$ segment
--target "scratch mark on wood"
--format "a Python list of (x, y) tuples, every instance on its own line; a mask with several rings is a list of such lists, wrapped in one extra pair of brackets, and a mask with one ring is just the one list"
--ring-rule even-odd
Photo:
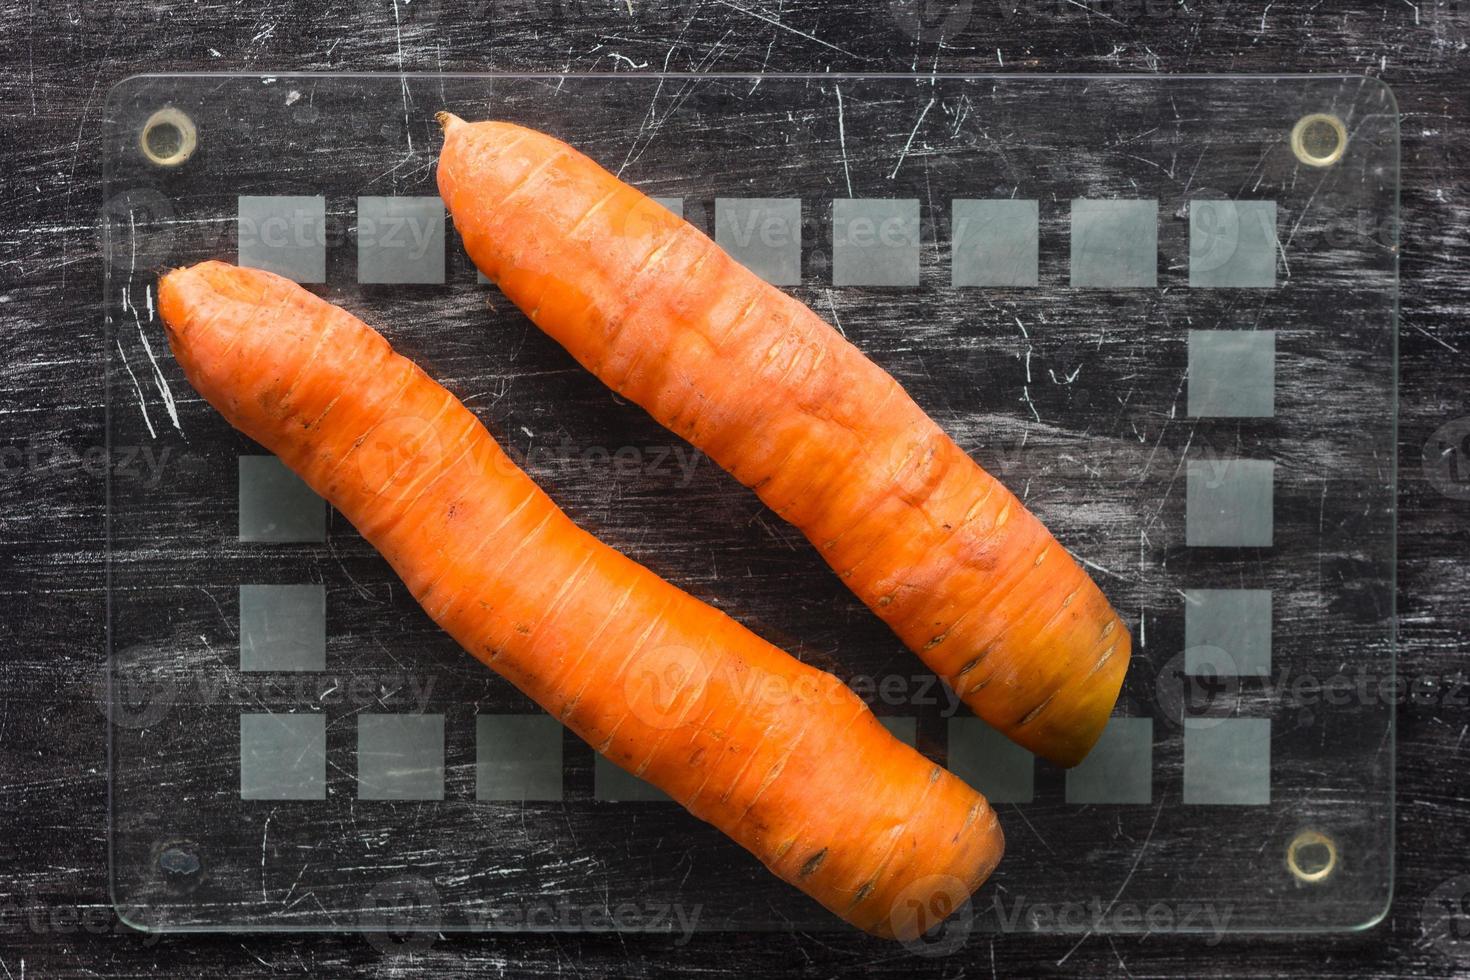
[(917, 133), (929, 111), (937, 100), (932, 96), (921, 112), (903, 148), (893, 169), (888, 176), (889, 181), (895, 179), (912, 145)]

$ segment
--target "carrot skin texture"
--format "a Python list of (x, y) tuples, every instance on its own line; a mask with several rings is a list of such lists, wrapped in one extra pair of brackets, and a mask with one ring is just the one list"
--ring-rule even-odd
[(377, 546), (428, 613), (473, 655), (499, 672), (615, 763), (651, 782), (756, 855), (770, 869), (851, 923), (879, 936), (907, 939), (933, 924), (915, 917), (941, 891), (952, 905), (982, 884), (1002, 855), (1003, 838), (994, 813), (980, 794), (890, 734), (837, 678), (798, 661), (578, 528), (504, 453), (472, 413), (363, 322), (281, 277), (212, 261), (169, 273), (160, 282), (159, 305), (172, 349), (192, 385), (237, 428), (276, 454)]
[(610, 387), (704, 451), (807, 537), (851, 590), (992, 726), (1058, 766), (1076, 765), (1100, 736), (1119, 692), (1131, 653), (1129, 632), (1096, 585), (1019, 500), (960, 449), (886, 373), (800, 302), (757, 278), (697, 230), (574, 149), (547, 135), (506, 122), (469, 123), (441, 112), (446, 137), (437, 172), (440, 192), (473, 260), (532, 320)]

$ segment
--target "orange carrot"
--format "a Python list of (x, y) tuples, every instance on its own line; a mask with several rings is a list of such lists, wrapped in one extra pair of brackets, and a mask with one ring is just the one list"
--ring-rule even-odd
[(702, 234), (567, 145), (545, 134), (504, 122), (469, 123), (441, 112), (446, 138), (438, 169), (438, 186), (473, 261), (537, 324), (605, 383), (714, 459), (807, 537), (846, 584), (987, 723), (1059, 766), (1079, 763), (1099, 736), (1120, 690), (1132, 646), (1127, 630), (1094, 583), (1019, 500), (964, 453), (893, 379), (805, 306), (756, 277)]
[(980, 794), (888, 733), (857, 697), (834, 677), (796, 660), (578, 528), (504, 453), (471, 412), (360, 320), (279, 276), (208, 261), (163, 277), (158, 297), (170, 344), (191, 384), (235, 426), (273, 452), (344, 515), (385, 556), (425, 610), (473, 655), (500, 673), (613, 762), (650, 782), (749, 850), (777, 874), (853, 924), (884, 937), (911, 938), (981, 885), (1001, 856), (1004, 843), (995, 815)]

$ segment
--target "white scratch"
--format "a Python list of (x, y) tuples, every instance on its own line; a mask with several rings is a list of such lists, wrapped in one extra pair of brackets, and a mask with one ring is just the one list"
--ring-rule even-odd
[[(673, 97), (673, 102), (661, 118), (656, 115), (656, 104), (663, 87), (664, 76), (661, 77), (650, 101), (648, 114), (631, 141), (627, 155), (617, 171), (619, 177), (631, 163), (636, 163), (652, 144), (659, 128), (680, 109), (694, 91), (699, 79), (690, 77)], [(692, 68), (688, 74), (696, 77), (705, 71), (707, 66), (720, 58), (727, 38), (734, 32), (735, 28), (729, 28), (710, 48)], [(686, 21), (674, 43), (669, 49), (664, 60), (664, 69), (666, 73), (675, 47), (692, 21)]]
[(836, 308), (831, 289), (826, 289), (826, 296), (833, 319), (833, 323), (844, 338), (846, 338), (845, 330), (842, 325)]
[(1095, 14), (1104, 20), (1119, 26), (1126, 26), (1122, 21), (1094, 9), (1080, 0), (1066, 0), (1067, 3), (1082, 9), (1090, 15)]
[(119, 355), (133, 385), (142, 415), (151, 437), (156, 438), (157, 434), (146, 407), (146, 400), (143, 395), (140, 385), (131, 367), (123, 350), (121, 343), (117, 341)]
[(1023, 399), (1030, 409), (1037, 422), (1042, 422), (1041, 418), (1029, 394), (1029, 386), (1023, 386)]
[(1437, 336), (1430, 333), (1421, 326), (1417, 324), (1411, 324), (1412, 327), (1426, 337), (1439, 344), (1454, 353), (1459, 354), (1460, 350), (1448, 342)]
[(851, 57), (856, 57), (853, 53), (813, 35), (799, 30), (776, 19), (751, 9), (743, 7), (725, 0), (714, 0), (717, 4), (732, 9), (823, 46), (830, 49)]
[(896, 176), (910, 149), (918, 131), (929, 111), (937, 100), (931, 97), (919, 116), (897, 161), (893, 170), (889, 175), (888, 179), (893, 180)]
[(845, 179), (849, 198), (853, 198), (853, 191), (850, 176), (848, 156), (845, 140), (845, 129), (843, 103), (840, 86), (834, 86), (836, 94), (840, 146)]
[[(135, 213), (129, 210), (129, 218), (131, 255), (128, 279), (122, 290), (122, 308), (131, 314), (147, 356), (152, 366), (156, 385), (165, 404), (166, 411), (177, 431), (182, 432), (175, 401), (145, 332), (139, 312), (131, 299), (131, 289), (137, 265), (137, 237)], [(153, 318), (153, 305), (151, 295), (151, 285), (145, 287), (150, 323)], [(157, 437), (150, 422), (150, 434)], [(145, 421), (148, 416), (144, 407)], [(132, 377), (136, 388), (136, 377)], [(128, 367), (130, 377), (133, 371)], [(139, 394), (141, 404), (142, 398), (140, 389)]]
[[(1291, 273), (1288, 257), (1283, 244), (1280, 240), (1278, 235), (1276, 239), (1277, 249), (1281, 259), (1283, 266), (1285, 278), (1290, 279)], [(1259, 179), (1256, 185), (1259, 186)]]
[[(1111, 911), (1131, 881), (1154, 834), (1165, 801), (1161, 800), (1147, 836), (1138, 851), (1128, 873), (1117, 891), (1099, 919), (1106, 917)], [(1056, 965), (1061, 966), (1093, 933), (1093, 929), (1089, 928), (1082, 938), (1057, 961)]]
[(404, 110), (404, 127), (409, 155), (413, 153), (412, 131), (410, 120), (410, 98), (406, 74), (404, 74), (404, 56), (399, 5), (399, 0), (393, 0), (397, 54), (397, 60), (399, 69), (401, 90)]
[(267, 901), (266, 878), (267, 848), (268, 835), (270, 823), (277, 811), (273, 808), (266, 817), (263, 827), (263, 832), (261, 844), (261, 857), (260, 861), (261, 877), (261, 893), (262, 901)]
[(1064, 546), (1064, 550), (1077, 561), (1087, 567), (1093, 570), (1112, 577), (1125, 581), (1135, 581), (1135, 579), (1107, 568), (1072, 551)]
[(156, 386), (164, 403), (166, 411), (174, 427), (181, 433), (182, 429), (174, 397), (159, 364), (143, 326), (139, 312), (131, 301), (126, 288), (123, 292), (123, 307), (133, 315), (139, 337), (152, 368)]

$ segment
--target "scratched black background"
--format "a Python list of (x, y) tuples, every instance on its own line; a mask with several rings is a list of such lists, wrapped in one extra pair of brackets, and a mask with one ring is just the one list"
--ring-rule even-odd
[[(1464, 669), (1466, 503), (1443, 494), (1422, 475), (1423, 445), (1440, 426), (1467, 413), (1465, 347), (1466, 171), (1470, 11), (1465, 4), (1417, 5), (1203, 4), (1050, 2), (933, 6), (921, 21), (903, 4), (705, 2), (653, 9), (644, 4), (502, 4), (364, 1), (319, 5), (192, 3), (4, 4), (4, 207), (0, 214), (5, 381), (0, 387), (0, 446), (40, 449), (53, 463), (8, 462), (0, 480), (4, 651), (0, 658), (0, 733), (6, 838), (0, 888), (6, 907), (76, 910), (91, 923), (106, 904), (104, 728), (89, 691), (103, 657), (102, 481), (65, 457), (102, 444), (98, 213), (103, 198), (96, 134), (103, 95), (114, 81), (143, 70), (414, 70), (969, 71), (1364, 72), (1390, 81), (1403, 109), (1404, 187), (1399, 603), (1401, 675), (1439, 678)], [(1386, 923), (1359, 937), (1227, 940), (1218, 946), (1163, 936), (1099, 938), (980, 937), (949, 959), (920, 959), (876, 941), (838, 935), (701, 936), (681, 948), (654, 936), (448, 938), (407, 957), (386, 958), (360, 937), (277, 939), (254, 936), (144, 940), (54, 918), (40, 928), (6, 918), (0, 937), (0, 971), (10, 976), (341, 972), (479, 974), (832, 974), (865, 970), (902, 975), (1276, 974), (1434, 976), (1470, 972), (1427, 933), (1426, 899), (1470, 868), (1466, 806), (1467, 710), (1462, 692), (1410, 702), (1399, 713), (1398, 897)]]

